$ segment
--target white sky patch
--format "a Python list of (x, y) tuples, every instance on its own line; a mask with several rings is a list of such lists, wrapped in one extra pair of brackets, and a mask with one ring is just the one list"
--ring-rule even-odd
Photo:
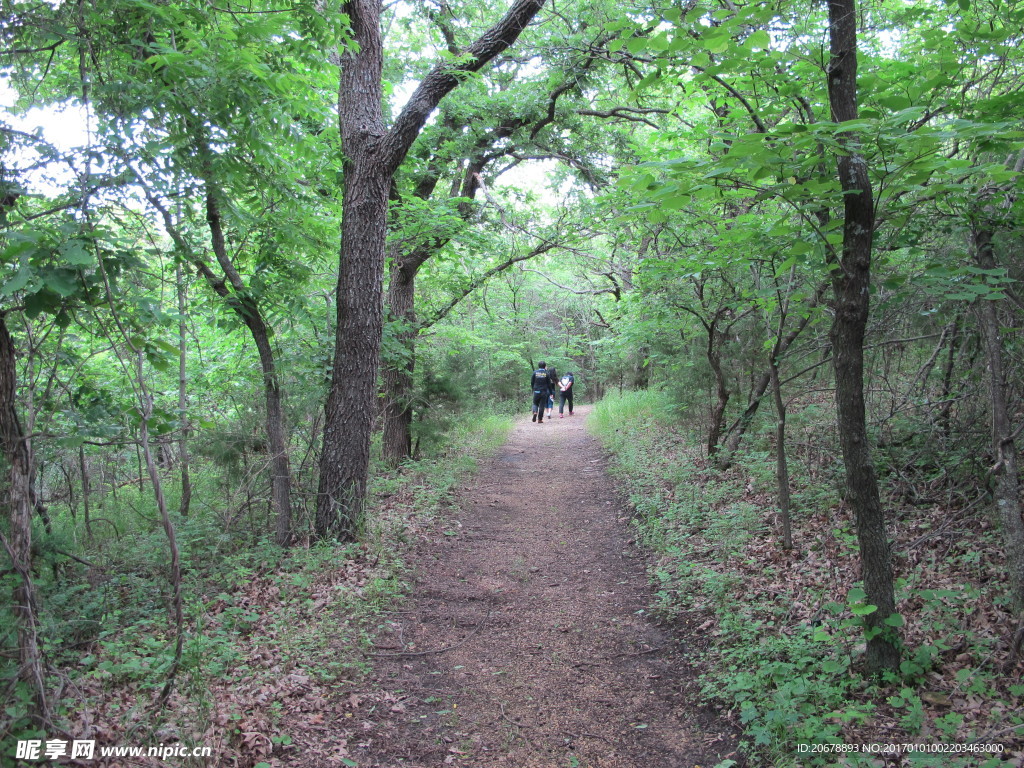
[(518, 165), (502, 174), (494, 183), (495, 188), (509, 188), (533, 193), (540, 199), (545, 200), (558, 198), (551, 188), (551, 178), (558, 164), (553, 160), (543, 160), (541, 161), (531, 161)]
[[(60, 105), (32, 108), (23, 113), (12, 112), (18, 95), (4, 78), (0, 78), (0, 122), (15, 131), (39, 136), (42, 143), (47, 143), (62, 153), (72, 153), (87, 146), (89, 141), (88, 119), (85, 108), (71, 100)], [(24, 171), (24, 179), (31, 192), (47, 195), (57, 195), (74, 183), (79, 171), (69, 162), (45, 161), (36, 150), (20, 148), (13, 151), (8, 149), (4, 153), (4, 164), (16, 171)]]

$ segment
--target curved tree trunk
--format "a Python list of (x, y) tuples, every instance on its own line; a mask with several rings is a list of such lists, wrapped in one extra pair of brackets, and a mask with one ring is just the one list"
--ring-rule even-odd
[[(211, 288), (238, 316), (250, 331), (258, 352), (264, 384), (267, 440), (271, 458), (271, 502), (275, 517), (275, 539), (282, 547), (291, 544), (290, 470), (281, 394), (269, 329), (257, 302), (249, 292), (228, 253), (218, 199), (218, 192), (209, 168), (205, 166), (203, 175), (206, 183), (206, 215), (214, 255), (223, 273), (223, 278), (218, 278), (204, 259), (194, 253), (189, 243), (176, 226), (166, 206), (147, 189), (144, 178), (138, 178), (150, 203), (160, 214), (171, 238)], [(210, 148), (199, 130), (195, 130), (197, 149), (207, 158), (210, 154)]]
[(234, 296), (228, 292), (223, 281), (217, 281), (204, 263), (196, 263), (203, 275), (218, 294), (224, 297), (249, 329), (257, 348), (263, 376), (267, 435), (271, 464), (271, 485), (272, 503), (275, 519), (275, 539), (280, 546), (288, 546), (291, 542), (290, 471), (281, 395), (269, 330), (257, 303), (247, 291), (227, 252), (218, 201), (212, 185), (208, 180), (206, 197), (207, 217), (215, 257), (234, 290)]
[[(839, 179), (844, 196), (842, 257), (832, 270), (835, 317), (830, 332), (836, 381), (838, 428), (846, 475), (846, 495), (855, 515), (866, 601), (878, 609), (864, 617), (867, 640), (867, 666), (871, 673), (898, 669), (900, 660), (899, 639), (894, 628), (885, 622), (896, 611), (890, 547), (867, 433), (864, 388), (864, 343), (869, 311), (870, 282), (874, 221), (873, 192), (865, 160), (858, 150), (855, 137), (842, 137), (845, 152), (837, 157)], [(838, 123), (856, 119), (858, 108), (856, 79), (857, 69), (856, 0), (829, 0), (830, 60), (828, 70), (828, 88), (833, 120)]]

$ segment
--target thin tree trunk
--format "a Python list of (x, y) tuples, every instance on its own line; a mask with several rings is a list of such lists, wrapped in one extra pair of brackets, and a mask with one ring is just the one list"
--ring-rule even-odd
[(778, 368), (778, 362), (774, 352), (770, 364), (770, 376), (777, 415), (776, 434), (776, 470), (778, 497), (782, 530), (783, 548), (787, 550), (793, 550), (790, 485), (786, 449), (786, 422), (787, 410), (782, 396)]
[(74, 481), (71, 473), (62, 461), (59, 465), (61, 472), (65, 478), (68, 495), (68, 502), (69, 508), (73, 521), (77, 522), (77, 501), (75, 497), (74, 487)]
[(384, 396), (382, 450), (384, 461), (393, 466), (411, 456), (412, 444), (411, 436), (412, 408), (411, 403), (415, 363), (416, 319), (414, 305), (416, 271), (405, 266), (401, 259), (393, 259), (387, 298), (387, 303), (392, 319), (399, 324), (397, 341), (404, 354), (403, 359), (391, 362), (383, 367)]
[(137, 472), (138, 484), (140, 493), (145, 491), (144, 481), (145, 481), (144, 465), (142, 453), (139, 443), (136, 443), (135, 447), (136, 451), (137, 465)]
[[(153, 413), (153, 398), (146, 383), (144, 372), (144, 351), (133, 343), (132, 337), (117, 314), (110, 283), (103, 266), (102, 259), (98, 260), (106, 291), (107, 303), (111, 310), (114, 322), (122, 338), (134, 356), (134, 386), (140, 419), (138, 448), (140, 448), (168, 544), (171, 559), (170, 578), (172, 589), (172, 605), (175, 634), (175, 651), (165, 683), (157, 702), (160, 707), (166, 703), (172, 691), (183, 653), (184, 629), (182, 586), (182, 576), (179, 551), (176, 540), (176, 533), (168, 512), (159, 469), (154, 459), (150, 446), (148, 423)], [(130, 373), (133, 366), (131, 362), (121, 359), (126, 373)]]
[[(1007, 565), (1012, 608), (1015, 613), (1024, 613), (1024, 520), (1021, 507), (1017, 449), (1015, 445), (1014, 432), (1006, 391), (1002, 341), (997, 302), (983, 298), (976, 303), (986, 351), (991, 407), (992, 449), (995, 462), (993, 473), (995, 479), (994, 498), (1002, 526), (1007, 555)], [(981, 269), (992, 270), (996, 268), (992, 245), (992, 232), (975, 225), (973, 241), (976, 262)]]
[(175, 649), (172, 663), (159, 698), (160, 703), (166, 703), (173, 688), (183, 651), (184, 629), (182, 587), (182, 577), (179, 551), (176, 541), (176, 532), (169, 516), (159, 471), (151, 452), (147, 422), (152, 414), (152, 401), (142, 381), (143, 361), (142, 351), (137, 351), (137, 373), (140, 385), (139, 395), (142, 402), (142, 417), (140, 425), (140, 437), (143, 455), (168, 544), (171, 557), (172, 608), (175, 631)]
[(89, 494), (90, 492), (88, 475), (84, 451), (84, 447), (80, 445), (78, 453), (83, 505), (84, 522), (87, 537), (91, 540), (92, 536), (91, 525), (91, 519), (89, 503)]
[(13, 589), (12, 611), (15, 619), (18, 643), (19, 678), (27, 683), (32, 693), (35, 719), (41, 727), (50, 724), (50, 708), (46, 693), (44, 665), (39, 644), (36, 591), (31, 577), (32, 563), (32, 458), (31, 441), (24, 433), (16, 410), (17, 368), (15, 348), (6, 324), (6, 313), (0, 310), (0, 430), (7, 481), (4, 498), (9, 511), (10, 539), (0, 534), (0, 538), (12, 562), (13, 568), (19, 578)]
[(712, 410), (707, 447), (707, 453), (709, 457), (715, 457), (719, 451), (719, 445), (724, 427), (724, 416), (730, 397), (730, 393), (721, 364), (721, 350), (723, 335), (717, 329), (717, 316), (707, 328), (708, 339), (706, 351), (706, 356), (714, 376), (716, 388), (716, 400)]
[[(771, 369), (764, 371), (756, 383), (749, 398), (747, 407), (727, 432), (723, 454), (719, 460), (719, 468), (724, 469), (730, 468), (742, 440), (753, 421), (763, 398), (768, 391), (771, 381)], [(811, 312), (803, 315), (797, 325), (779, 342), (776, 358), (782, 357), (811, 321)], [(810, 309), (817, 307), (827, 290), (828, 284), (824, 283), (817, 288), (808, 305)]]
[(940, 399), (942, 403), (937, 420), (940, 431), (944, 438), (948, 441), (951, 435), (951, 413), (953, 405), (952, 395), (956, 356), (962, 334), (960, 327), (962, 317), (958, 314), (954, 319), (945, 363), (943, 367), (942, 386), (940, 393)]
[[(292, 540), (291, 524), (290, 471), (281, 395), (269, 330), (256, 302), (246, 289), (228, 254), (224, 237), (219, 205), (212, 183), (208, 179), (206, 197), (207, 221), (210, 229), (213, 249), (217, 261), (234, 290), (234, 295), (228, 294), (222, 283), (215, 289), (230, 305), (249, 329), (257, 348), (263, 375), (267, 438), (271, 461), (271, 494), (276, 523), (276, 542), (281, 546), (289, 546)], [(209, 283), (212, 276), (207, 268), (205, 275)]]
[[(194, 254), (188, 242), (175, 225), (169, 211), (153, 194), (146, 190), (147, 199), (161, 215), (168, 232), (182, 253), (186, 255), (210, 287), (223, 299), (249, 329), (257, 348), (264, 381), (264, 394), (267, 413), (267, 438), (271, 456), (271, 499), (276, 518), (276, 542), (282, 546), (288, 546), (292, 541), (290, 487), (291, 481), (280, 389), (269, 329), (255, 299), (250, 294), (230, 258), (224, 235), (217, 190), (210, 169), (204, 166), (206, 188), (206, 215), (215, 257), (225, 277), (219, 280), (204, 260)], [(193, 132), (198, 151), (208, 158), (211, 151), (200, 130), (194, 128)], [(144, 178), (138, 179), (145, 189)], [(230, 291), (225, 283), (232, 285)]]
[(181, 471), (181, 494), (178, 513), (184, 518), (189, 515), (192, 490), (190, 474), (190, 459), (188, 445), (187, 386), (187, 337), (186, 308), (186, 292), (180, 259), (175, 261), (175, 274), (179, 320), (178, 326), (179, 338), (179, 369), (178, 392), (178, 409), (181, 422), (179, 444)]
[[(842, 257), (832, 270), (835, 315), (831, 335), (835, 374), (838, 427), (846, 474), (846, 498), (854, 510), (866, 600), (878, 609), (864, 617), (867, 646), (866, 660), (869, 673), (898, 669), (900, 660), (899, 639), (896, 629), (885, 622), (896, 612), (890, 547), (867, 433), (864, 391), (864, 343), (869, 311), (870, 283), (874, 222), (873, 193), (866, 162), (853, 136), (841, 137), (844, 152), (837, 157), (839, 181), (844, 194), (844, 211)], [(833, 120), (838, 123), (858, 118), (856, 0), (829, 0), (830, 61), (827, 71), (829, 96)]]

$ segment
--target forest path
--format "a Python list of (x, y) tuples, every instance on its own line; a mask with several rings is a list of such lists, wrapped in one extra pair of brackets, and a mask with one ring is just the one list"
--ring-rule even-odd
[(630, 545), (623, 507), (597, 441), (583, 428), (588, 408), (579, 407), (575, 416), (550, 419), (539, 425), (522, 417), (499, 453), (481, 466), (471, 485), (458, 494), (459, 520), (414, 557), (417, 585), (405, 612), (395, 618), (391, 634), (377, 640), (383, 650), (376, 660), (376, 681), (394, 703), (389, 712), (377, 712), (349, 753), (359, 766), (457, 766), (527, 768), (585, 767), (596, 768), (707, 768), (731, 753), (735, 743), (727, 727), (700, 706), (691, 669), (676, 639), (647, 618), (650, 596), (642, 555)]

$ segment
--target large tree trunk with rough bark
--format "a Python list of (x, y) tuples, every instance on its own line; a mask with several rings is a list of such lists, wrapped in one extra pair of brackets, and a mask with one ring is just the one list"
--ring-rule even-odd
[(383, 321), (382, 302), (388, 194), (395, 173), (432, 111), (458, 84), (463, 73), (476, 72), (511, 45), (542, 6), (544, 0), (515, 0), (505, 17), (470, 46), (459, 63), (441, 62), (428, 73), (390, 129), (385, 131), (382, 112), (383, 47), (380, 29), (381, 0), (348, 0), (341, 9), (348, 15), (355, 46), (346, 49), (342, 56), (338, 114), (344, 155), (343, 221), (336, 300), (337, 320), (331, 386), (327, 399), (315, 528), (316, 537), (353, 540), (360, 530), (366, 493)]
[(31, 576), (32, 459), (31, 442), (23, 432), (16, 408), (17, 381), (16, 355), (14, 345), (6, 324), (6, 314), (0, 310), (0, 437), (6, 481), (2, 499), (9, 511), (10, 539), (1, 536), (17, 578), (13, 591), (13, 606), (18, 642), (19, 678), (28, 684), (33, 696), (34, 714), (39, 725), (46, 726), (51, 719), (46, 693), (43, 662), (38, 637), (36, 594)]
[[(843, 250), (838, 264), (833, 264), (834, 321), (830, 332), (835, 373), (838, 428), (846, 475), (846, 498), (855, 515), (866, 601), (878, 609), (865, 617), (867, 644), (867, 667), (871, 673), (898, 669), (900, 660), (899, 641), (896, 630), (885, 622), (896, 611), (890, 547), (867, 433), (864, 391), (864, 343), (869, 311), (870, 281), (874, 223), (873, 192), (866, 163), (853, 136), (843, 138), (844, 152), (837, 157), (839, 180), (844, 196)], [(857, 119), (857, 14), (854, 0), (829, 0), (830, 60), (828, 70), (828, 89), (833, 119), (836, 123)]]
[[(993, 474), (995, 479), (994, 498), (1002, 528), (1007, 555), (1007, 565), (1012, 606), (1015, 613), (1024, 613), (1024, 522), (1020, 500), (1020, 486), (1017, 451), (1014, 436), (1015, 432), (1007, 398), (998, 302), (992, 300), (980, 299), (976, 311), (980, 322), (987, 360), (990, 395), (992, 447), (994, 462)], [(995, 270), (996, 264), (993, 253), (991, 232), (976, 224), (973, 233), (973, 246), (976, 263), (982, 270)]]

